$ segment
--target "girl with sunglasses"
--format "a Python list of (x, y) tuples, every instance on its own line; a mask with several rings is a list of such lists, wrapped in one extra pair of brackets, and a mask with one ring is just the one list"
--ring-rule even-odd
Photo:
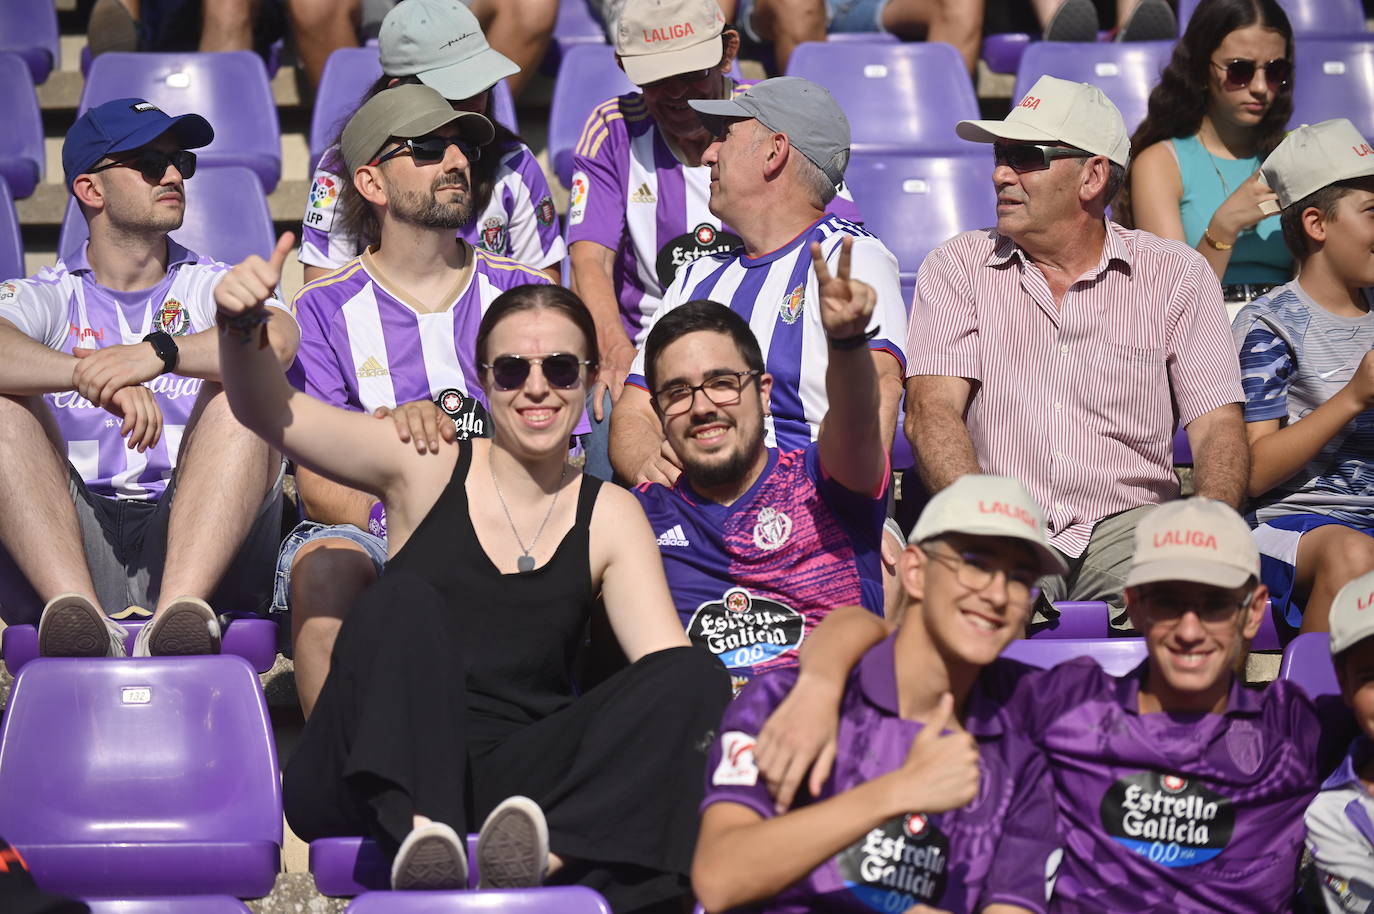
[(1292, 262), (1281, 235), (1273, 193), (1257, 179), (1259, 164), (1282, 139), (1292, 110), (1293, 37), (1288, 19), (1276, 0), (1202, 0), (1150, 97), (1147, 115), (1130, 140), (1136, 154), (1128, 179), (1129, 197), (1115, 206), (1119, 221), (1196, 247), (1212, 266), (1223, 284), (1226, 302), (1236, 308), (1292, 276)]
[[(263, 305), (291, 245), (287, 235), (270, 264), (253, 257), (233, 270), (217, 297), (226, 390), (239, 420), (303, 465), (382, 498), (389, 509), (387, 570), (348, 612), (334, 649), (332, 669), (284, 776), (284, 801), (291, 827), (303, 838), (369, 834), (393, 860), (392, 888), (463, 888), (468, 870), (460, 834), (484, 822), (476, 854), (483, 884), (495, 888), (575, 881), (595, 886), (618, 911), (652, 911), (685, 895), (706, 753), (730, 692), (728, 674), (706, 651), (689, 646), (670, 597), (653, 532), (631, 493), (586, 475), (567, 462), (567, 444), (598, 366), (596, 335), (590, 313), (573, 293), (556, 285), (518, 285), (494, 300), (481, 321), (474, 345), (494, 426), (494, 437), (421, 449), (401, 441), (391, 423), (330, 406), (290, 387), (270, 351), (256, 345)], [(598, 606), (630, 664), (596, 685), (578, 675), (576, 660)]]
[[(495, 139), (471, 158), (472, 218), (457, 234), (477, 247), (545, 271), (553, 283), (560, 280), (559, 266), (566, 253), (548, 183), (533, 153), (518, 136), (492, 116), (494, 85), (518, 72), (517, 64), (488, 46), (475, 17), (462, 3), (427, 5), (422, 11), (403, 3), (390, 11), (383, 22), (378, 46), (383, 73), (359, 101), (359, 106), (389, 86), (423, 83), (443, 93), (455, 109), (485, 114), (495, 127)], [(341, 184), (348, 179), (336, 141), (320, 157), (306, 204), (299, 256), (307, 283), (343, 266), (377, 240), (376, 224), (354, 225), (345, 220), (338, 204)], [(431, 48), (439, 46), (419, 70), (416, 48)], [(432, 37), (436, 34), (457, 36), (445, 43)]]

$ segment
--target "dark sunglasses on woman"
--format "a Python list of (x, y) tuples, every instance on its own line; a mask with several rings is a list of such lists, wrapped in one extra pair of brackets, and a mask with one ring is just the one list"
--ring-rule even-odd
[(531, 357), (516, 355), (502, 355), (494, 359), (492, 363), (484, 363), (479, 367), (490, 372), (494, 386), (500, 390), (507, 391), (516, 389), (524, 385), (530, 374), (532, 365), (540, 365), (545, 379), (551, 386), (562, 389), (576, 388), (581, 379), (583, 366), (590, 366), (594, 364), (588, 360), (579, 359), (577, 355), (570, 353), (554, 353), (540, 357)]
[(1292, 74), (1292, 62), (1285, 58), (1277, 58), (1264, 63), (1254, 60), (1237, 58), (1221, 63), (1212, 60), (1212, 65), (1224, 73), (1224, 86), (1229, 90), (1233, 90), (1248, 87), (1252, 82), (1258, 70), (1264, 70), (1267, 83), (1277, 87), (1287, 86)]

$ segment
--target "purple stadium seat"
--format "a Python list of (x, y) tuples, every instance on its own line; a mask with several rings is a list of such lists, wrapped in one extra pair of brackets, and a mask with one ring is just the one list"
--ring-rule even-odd
[(1049, 668), (1066, 661), (1085, 656), (1092, 657), (1109, 675), (1120, 676), (1129, 672), (1145, 659), (1147, 653), (1144, 639), (1137, 637), (1115, 637), (1102, 639), (1022, 639), (1014, 641), (1003, 651), (1003, 656), (1042, 668)]
[[(324, 69), (312, 112), (309, 137), (311, 161), (316, 162), (327, 147), (337, 136), (372, 84), (382, 75), (378, 49), (375, 45), (358, 48), (340, 48), (331, 53)], [(493, 88), (492, 105), (494, 118), (518, 134), (518, 123), (510, 90), (502, 80)]]
[(44, 169), (43, 127), (33, 81), (26, 62), (14, 52), (0, 52), (0, 112), (5, 112), (6, 130), (0, 134), (0, 177), (6, 181), (14, 198), (25, 198), (31, 195), (43, 177)]
[(1348, 117), (1366, 138), (1374, 138), (1374, 35), (1363, 39), (1300, 39), (1297, 43), (1294, 80), (1294, 111), (1289, 127), (1312, 124), (1335, 117)]
[[(323, 895), (331, 897), (349, 897), (375, 891), (384, 892), (390, 889), (390, 865), (373, 840), (360, 837), (319, 838), (309, 844), (309, 868), (315, 879), (317, 890)], [(469, 866), (469, 888), (475, 888), (478, 882), (479, 874), (476, 862), (477, 834), (470, 834), (465, 837)]]
[(1190, 441), (1185, 428), (1177, 427), (1172, 443), (1173, 461), (1174, 465), (1192, 466), (1193, 458)]
[(17, 278), (25, 275), (24, 259), (21, 232), (13, 199), (6, 181), (0, 178), (0, 274), (4, 279)]
[(585, 0), (562, 0), (558, 4), (557, 14), (552, 38), (541, 65), (543, 71), (551, 75), (560, 74), (569, 53), (578, 46), (589, 44), (606, 44), (606, 35), (603, 27)]
[(591, 889), (580, 886), (560, 886), (523, 889), (472, 891), (439, 891), (373, 892), (362, 895), (351, 902), (345, 910), (346, 914), (475, 914), (479, 912), (494, 914), (611, 914), (611, 908), (603, 897)]
[(990, 70), (997, 73), (1012, 74), (1016, 73), (1023, 55), (1034, 39), (1029, 33), (999, 33), (985, 36), (982, 43), (981, 56)]
[(104, 899), (86, 901), (92, 914), (250, 914), (250, 909), (239, 900), (229, 896), (209, 896), (201, 895), (166, 898)]
[[(232, 619), (223, 630), (222, 653), (244, 658), (258, 673), (266, 673), (273, 668), (276, 658), (277, 623), (271, 619), (257, 618)], [(0, 634), (0, 654), (10, 674), (14, 676), (28, 663), (38, 657), (38, 644), (37, 627), (33, 625), (17, 625), (7, 627)], [(136, 638), (145, 621), (122, 622), (128, 631), (124, 646), (131, 657)]]
[(826, 40), (830, 42), (863, 44), (868, 43), (891, 44), (900, 42), (899, 38), (891, 32), (839, 32), (828, 34)]
[(1329, 645), (1329, 634), (1322, 632), (1309, 632), (1297, 636), (1284, 650), (1279, 673), (1279, 678), (1297, 682), (1313, 699), (1325, 695), (1340, 695), (1340, 689), (1333, 665)]
[(808, 42), (798, 45), (789, 59), (787, 75), (806, 77), (826, 87), (840, 103), (850, 122), (854, 150), (957, 155), (974, 153), (975, 145), (959, 139), (954, 131), (957, 120), (980, 117), (978, 102), (962, 59), (952, 46), (941, 42), (892, 44)]
[(229, 655), (115, 661), (79, 658), (42, 658), (27, 665), (14, 682), (0, 735), (0, 832), (23, 852), (38, 884), (53, 892), (86, 897), (210, 894), (256, 897), (269, 893), (279, 869), (283, 824), (279, 773), (271, 725), (256, 672), (241, 658)]
[(991, 176), (993, 165), (989, 147), (973, 147), (980, 155), (938, 156), (861, 152), (853, 153), (844, 177), (865, 220), (865, 227), (882, 240), (896, 256), (904, 283), (914, 284), (915, 275), (928, 252), (959, 232), (992, 225), (996, 220), (995, 197)]
[[(186, 182), (186, 212), (182, 227), (170, 234), (174, 239), (193, 251), (231, 264), (238, 263), (250, 254), (268, 257), (275, 244), (275, 235), (266, 197), (252, 172), (241, 166), (198, 166), (195, 176)], [(58, 250), (65, 255), (79, 248), (88, 239), (88, 227), (74, 200), (69, 198), (59, 236)]]
[(1110, 638), (1110, 630), (1108, 603), (1099, 601), (1061, 601), (1054, 604), (1061, 614), (1054, 624), (1041, 628), (1030, 636), (1033, 640), (1096, 639)]
[(43, 83), (60, 61), (59, 33), (56, 9), (52, 0), (3, 0), (0, 4), (0, 51), (14, 52), (23, 58), (34, 83)]
[(1249, 646), (1252, 651), (1277, 651), (1283, 647), (1277, 629), (1272, 608), (1272, 601), (1267, 601), (1259, 630)]
[(1175, 43), (1171, 41), (1121, 43), (1113, 42), (1091, 43), (1035, 42), (1028, 46), (1018, 66), (1016, 83), (1012, 95), (1013, 103), (1019, 101), (1040, 76), (1048, 75), (1079, 82), (1087, 82), (1099, 87), (1120, 110), (1129, 133), (1145, 116), (1150, 91), (1158, 83), (1159, 75), (1168, 62)]
[(240, 165), (252, 169), (269, 193), (275, 188), (281, 173), (281, 137), (275, 102), (262, 58), (250, 51), (203, 53), (105, 53), (95, 58), (84, 86), (78, 113), (111, 99), (129, 96), (146, 98), (171, 114), (199, 113), (208, 119), (215, 131), (215, 141), (197, 153), (204, 165)]
[[(1296, 36), (1348, 37), (1353, 32), (1365, 31), (1365, 18), (1360, 0), (1278, 0), (1279, 5), (1284, 9)], [(1178, 0), (1178, 19), (1180, 26), (1180, 34), (1201, 0)]]

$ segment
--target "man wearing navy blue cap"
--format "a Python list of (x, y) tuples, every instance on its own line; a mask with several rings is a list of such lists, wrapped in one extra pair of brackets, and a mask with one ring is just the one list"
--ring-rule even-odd
[[(85, 113), (66, 136), (62, 156), (66, 183), (89, 226), (89, 242), (32, 277), (0, 283), (0, 481), (0, 615), (10, 624), (39, 620), (40, 653), (67, 656), (123, 655), (125, 630), (110, 618), (152, 617), (135, 643), (134, 655), (209, 653), (219, 649), (219, 625), (208, 599), (221, 611), (259, 608), (269, 594), (280, 521), (280, 457), (233, 419), (220, 387), (213, 289), (228, 276), (228, 266), (187, 250), (167, 236), (184, 220), (186, 182), (196, 171), (195, 149), (211, 143), (214, 130), (199, 114), (171, 117), (149, 102), (129, 97), (108, 102)], [(292, 360), (300, 333), (288, 310), (276, 303), (264, 337), (285, 365)], [(251, 282), (252, 272), (227, 281)], [(251, 257), (268, 277), (267, 263)]]

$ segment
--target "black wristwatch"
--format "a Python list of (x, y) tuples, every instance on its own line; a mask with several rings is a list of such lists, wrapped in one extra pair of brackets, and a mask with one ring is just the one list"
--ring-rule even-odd
[(164, 362), (164, 373), (170, 373), (174, 371), (177, 365), (179, 357), (179, 349), (173, 337), (165, 331), (155, 331), (145, 336), (142, 341), (150, 343), (156, 355)]

